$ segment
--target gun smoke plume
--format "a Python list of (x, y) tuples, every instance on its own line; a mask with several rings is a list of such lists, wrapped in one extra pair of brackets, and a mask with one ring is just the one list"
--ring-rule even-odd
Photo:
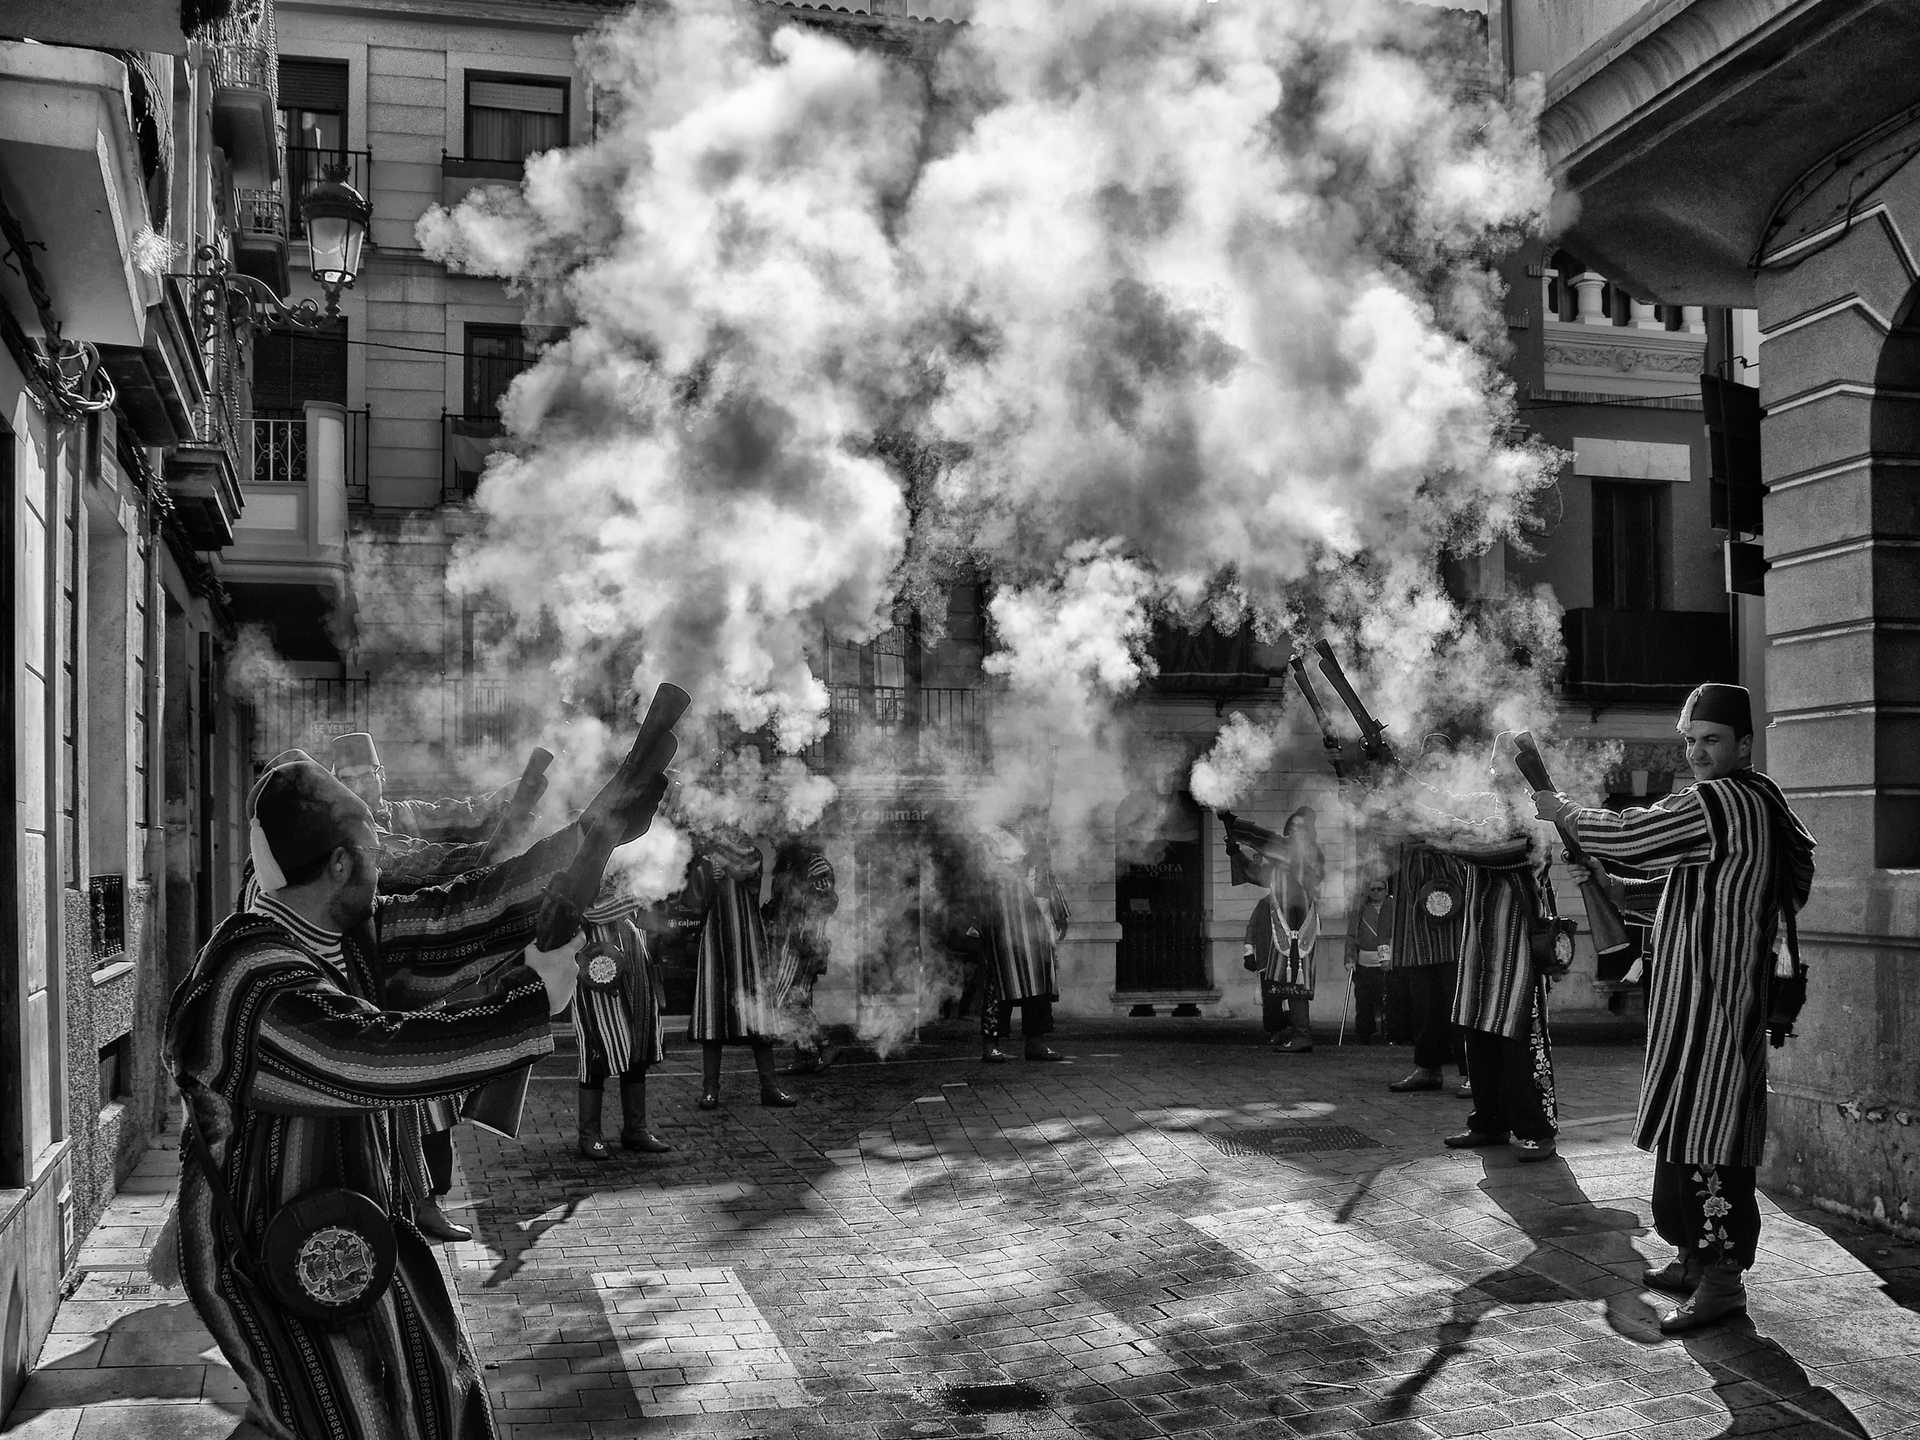
[[(1147, 643), (1155, 620), (1340, 639), (1383, 717), (1403, 737), (1445, 715), (1535, 723), (1553, 642), (1542, 601), (1465, 617), (1438, 581), (1438, 559), (1513, 537), (1554, 456), (1512, 436), (1500, 294), (1490, 261), (1541, 220), (1551, 189), (1531, 134), (1530, 97), (1493, 97), (1457, 16), (1386, 0), (1079, 0), (1067, 6), (984, 0), (923, 70), (798, 24), (758, 24), (731, 0), (670, 0), (613, 20), (582, 45), (599, 121), (593, 143), (533, 158), (519, 189), (487, 189), (420, 222), (424, 249), (458, 269), (507, 277), (537, 320), (570, 328), (505, 398), (512, 451), (494, 460), (475, 498), (486, 525), (457, 553), (455, 585), (494, 596), (558, 657), (543, 692), (578, 705), (676, 680), (704, 710), (795, 750), (823, 734), (827, 696), (808, 659), (886, 627), (896, 596), (937, 593), (942, 578), (975, 564), (993, 578), (991, 670), (1006, 684), (982, 822), (1047, 811), (1060, 837), (1093, 835), (1096, 815), (1131, 787), (1126, 702), (1152, 668)], [(1195, 785), (1225, 804), (1267, 746), (1253, 721), (1234, 728)], [(1515, 636), (1534, 642), (1535, 670), (1513, 663)]]

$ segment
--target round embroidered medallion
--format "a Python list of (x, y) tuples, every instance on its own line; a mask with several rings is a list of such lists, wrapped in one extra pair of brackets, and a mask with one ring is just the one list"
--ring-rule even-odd
[(378, 1262), (374, 1249), (365, 1236), (355, 1229), (334, 1225), (315, 1230), (299, 1248), (295, 1263), (295, 1274), (302, 1289), (320, 1303), (335, 1306), (350, 1304), (361, 1296), (372, 1282)]
[(612, 956), (605, 954), (599, 954), (592, 957), (587, 966), (587, 978), (593, 984), (603, 986), (613, 983), (617, 975), (617, 964)]
[(1452, 914), (1455, 906), (1455, 898), (1449, 890), (1442, 888), (1433, 888), (1424, 896), (1423, 903), (1427, 914), (1434, 919), (1446, 919)]
[(1570, 968), (1573, 958), (1575, 945), (1573, 935), (1565, 930), (1557, 930), (1554, 936), (1553, 943), (1554, 960), (1557, 966), (1563, 968)]

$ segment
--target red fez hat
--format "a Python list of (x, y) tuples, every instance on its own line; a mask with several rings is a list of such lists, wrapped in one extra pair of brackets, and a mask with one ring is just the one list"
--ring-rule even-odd
[(276, 757), (249, 793), (250, 851), (261, 889), (268, 892), (286, 885), (286, 872), (298, 869), (344, 845), (372, 840), (374, 822), (368, 806), (304, 751), (293, 750)]
[(1698, 722), (1726, 725), (1734, 730), (1736, 737), (1754, 733), (1750, 695), (1746, 688), (1739, 685), (1709, 682), (1696, 687), (1683, 706), (1676, 728), (1683, 732), (1693, 723)]

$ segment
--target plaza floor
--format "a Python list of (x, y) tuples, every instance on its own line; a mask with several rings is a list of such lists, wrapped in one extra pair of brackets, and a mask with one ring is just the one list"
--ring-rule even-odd
[[(745, 1052), (729, 1052), (722, 1111), (697, 1111), (697, 1056), (682, 1042), (651, 1082), (653, 1119), (676, 1152), (595, 1163), (575, 1157), (569, 1056), (542, 1064), (520, 1143), (461, 1127), (451, 1214), (475, 1227), (475, 1240), (442, 1250), (492, 1387), (502, 1436), (517, 1440), (590, 1440), (620, 1436), (897, 1440), (982, 1435), (1050, 1437), (1501, 1437), (1920, 1436), (1920, 1246), (1770, 1195), (1748, 1318), (1678, 1340), (1657, 1333), (1664, 1300), (1639, 1286), (1642, 1265), (1671, 1255), (1648, 1230), (1649, 1159), (1627, 1142), (1639, 1065), (1633, 1045), (1561, 1042), (1556, 1054), (1562, 1136), (1558, 1160), (1523, 1166), (1507, 1151), (1445, 1151), (1469, 1106), (1451, 1093), (1390, 1094), (1407, 1051), (1323, 1044), (1309, 1056), (1270, 1053), (1244, 1025), (1159, 1018), (1065, 1029), (1071, 1064), (983, 1065), (964, 1026), (937, 1028), (883, 1063), (857, 1051), (824, 1075), (795, 1080), (799, 1109), (761, 1109)], [(143, 1268), (179, 1159), (157, 1148), (85, 1245), (81, 1277), (1, 1434), (8, 1440), (226, 1437), (245, 1401), (181, 1294), (154, 1289)]]

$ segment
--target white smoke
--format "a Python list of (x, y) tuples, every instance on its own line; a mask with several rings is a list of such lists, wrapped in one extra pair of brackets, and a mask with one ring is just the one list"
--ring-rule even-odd
[[(570, 328), (507, 396), (513, 452), (490, 468), (476, 498), (486, 525), (458, 554), (455, 585), (492, 594), (558, 657), (554, 695), (643, 694), (670, 677), (712, 715), (798, 750), (825, 729), (819, 653), (883, 629), (897, 595), (923, 596), (968, 560), (992, 575), (993, 672), (1005, 681), (983, 822), (1043, 811), (1057, 837), (1094, 834), (1100, 806), (1133, 789), (1123, 704), (1147, 673), (1152, 621), (1199, 612), (1337, 639), (1401, 736), (1451, 711), (1475, 727), (1540, 721), (1553, 640), (1550, 609), (1533, 601), (1464, 617), (1435, 576), (1442, 547), (1468, 554), (1511, 535), (1555, 457), (1514, 438), (1495, 257), (1541, 220), (1551, 193), (1528, 107), (1492, 96), (1453, 15), (1387, 1), (984, 0), (927, 72), (719, 0), (670, 0), (611, 21), (583, 49), (601, 116), (595, 142), (535, 159), (520, 190), (491, 190), (421, 220), (422, 246), (453, 266), (510, 278), (537, 318)], [(1194, 781), (1212, 796), (1238, 792), (1270, 744), (1240, 723)]]

